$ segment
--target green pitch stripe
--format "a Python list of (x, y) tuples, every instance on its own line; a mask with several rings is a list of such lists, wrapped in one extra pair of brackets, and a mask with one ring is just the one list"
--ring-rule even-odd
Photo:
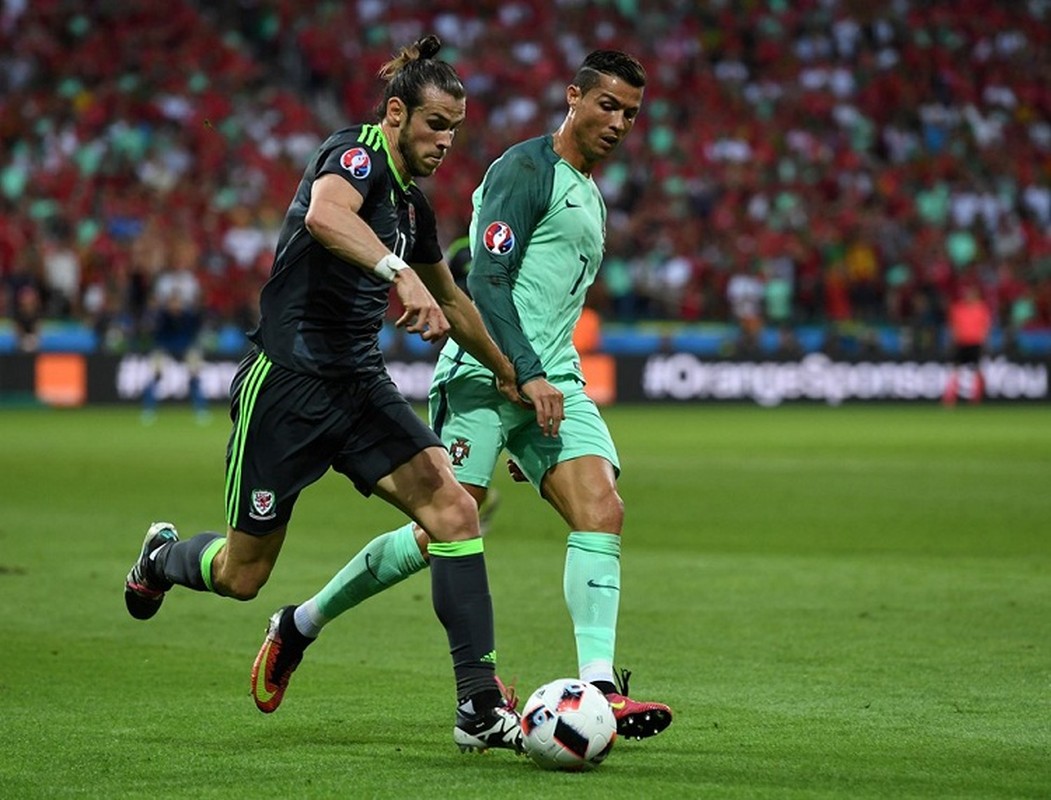
[(232, 453), (227, 470), (225, 494), (228, 525), (235, 527), (239, 511), (241, 475), (242, 471), (244, 447), (248, 427), (254, 408), (254, 404), (261, 386), (272, 365), (264, 353), (260, 353), (240, 388), (238, 402), (239, 411), (237, 426), (231, 448)]

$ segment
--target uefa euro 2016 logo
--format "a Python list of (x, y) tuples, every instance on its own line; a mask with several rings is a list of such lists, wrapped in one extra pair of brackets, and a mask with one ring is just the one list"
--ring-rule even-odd
[(340, 158), (340, 163), (342, 167), (351, 173), (353, 177), (360, 180), (365, 178), (370, 174), (371, 168), (371, 160), (367, 151), (361, 147), (355, 147), (344, 152)]
[(514, 248), (515, 238), (513, 231), (507, 223), (501, 221), (497, 221), (490, 224), (484, 232), (483, 241), (485, 248), (494, 255), (506, 255)]

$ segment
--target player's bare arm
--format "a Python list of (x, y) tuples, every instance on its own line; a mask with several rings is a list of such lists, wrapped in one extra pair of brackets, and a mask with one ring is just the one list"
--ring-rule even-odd
[(437, 302), (417, 275), (385, 246), (358, 213), (364, 200), (359, 192), (339, 176), (332, 174), (320, 176), (313, 184), (310, 203), (304, 222), (308, 231), (318, 242), (345, 261), (360, 268), (379, 272), (378, 265), (385, 264), (387, 272), (379, 274), (394, 283), (396, 293), (405, 310), (395, 324), (429, 341), (437, 339), (449, 332), (449, 323)]

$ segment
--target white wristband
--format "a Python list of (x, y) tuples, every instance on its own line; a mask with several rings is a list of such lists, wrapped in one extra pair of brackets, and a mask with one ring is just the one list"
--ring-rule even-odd
[(376, 263), (373, 269), (374, 273), (378, 276), (389, 282), (393, 282), (397, 273), (410, 267), (399, 257), (392, 253), (388, 253)]

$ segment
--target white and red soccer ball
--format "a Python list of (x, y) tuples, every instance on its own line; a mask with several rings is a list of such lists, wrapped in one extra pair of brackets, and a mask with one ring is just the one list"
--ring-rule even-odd
[(564, 678), (547, 683), (536, 690), (524, 704), (521, 719), (525, 750), (531, 759), (543, 769), (577, 771), (590, 770), (599, 765), (609, 754), (617, 737), (614, 712), (602, 692), (592, 684), (575, 678)]

